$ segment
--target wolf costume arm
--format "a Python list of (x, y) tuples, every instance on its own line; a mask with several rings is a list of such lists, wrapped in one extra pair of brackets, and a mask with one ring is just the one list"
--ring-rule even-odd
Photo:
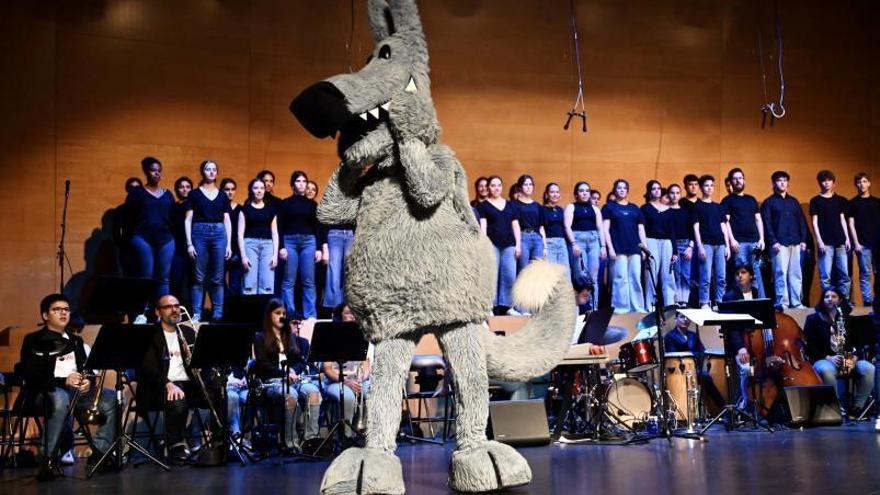
[(357, 175), (343, 164), (333, 172), (317, 210), (317, 217), (320, 222), (327, 225), (355, 224), (360, 204), (360, 191), (357, 182)]

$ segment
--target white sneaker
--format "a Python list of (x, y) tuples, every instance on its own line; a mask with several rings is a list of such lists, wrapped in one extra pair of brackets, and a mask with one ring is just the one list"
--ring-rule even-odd
[(63, 465), (71, 465), (75, 464), (75, 459), (73, 450), (68, 450), (67, 452), (62, 455), (60, 459), (60, 463)]
[(135, 324), (147, 324), (147, 319), (145, 314), (140, 314), (135, 318), (134, 323)]
[(880, 433), (880, 417), (879, 415), (875, 422), (875, 431), (878, 433)]
[(703, 304), (702, 306), (701, 304), (701, 309), (706, 310), (711, 310), (711, 308), (709, 304)]
[(513, 307), (509, 308), (506, 314), (512, 316), (520, 316), (523, 314), (518, 311), (514, 308)]

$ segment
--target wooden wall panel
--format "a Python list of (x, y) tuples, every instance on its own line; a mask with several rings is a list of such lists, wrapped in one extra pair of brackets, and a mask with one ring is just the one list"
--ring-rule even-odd
[[(851, 176), (858, 171), (880, 172), (880, 91), (874, 83), (880, 75), (880, 33), (875, 28), (880, 7), (867, 0), (840, 2), (783, 0), (778, 4), (784, 31), (787, 116), (772, 128), (760, 130), (760, 107), (764, 102), (756, 40), (759, 28), (763, 35), (771, 98), (776, 95), (773, 7), (748, 0), (655, 2), (649, 1), (581, 0), (577, 2), (590, 133), (561, 129), (576, 91), (567, 2), (483, 0), (420, 1), (431, 56), (433, 95), (444, 131), (443, 140), (454, 149), (471, 177), (498, 173), (509, 185), (522, 173), (534, 174), (538, 194), (549, 180), (560, 183), (566, 201), (575, 182), (584, 178), (605, 194), (617, 176), (631, 180), (631, 196), (638, 199), (648, 178), (679, 182), (685, 173), (711, 173), (720, 179), (735, 164), (746, 170), (749, 192), (763, 199), (769, 192), (769, 174), (780, 167), (793, 173), (793, 192), (805, 203), (815, 192), (815, 173), (826, 166), (838, 174), (842, 194), (852, 195)], [(122, 201), (125, 177), (140, 175), (139, 160), (150, 153), (164, 161), (164, 186), (181, 174), (197, 178), (197, 164), (207, 157), (219, 161), (222, 175), (237, 178), (243, 200), (247, 180), (264, 167), (276, 171), (279, 191), (287, 194), (289, 173), (301, 167), (322, 185), (337, 164), (334, 141), (311, 138), (286, 110), (293, 96), (319, 79), (361, 67), (373, 48), (363, 1), (356, 1), (350, 50), (346, 50), (351, 28), (350, 3), (267, 0), (228, 2), (217, 0), (172, 1), (30, 2), (15, 0), (0, 4), (0, 110), (5, 117), (0, 126), (0, 180), (9, 192), (0, 199), (0, 299), (0, 324), (33, 325), (38, 299), (59, 283), (54, 258), (65, 178), (72, 181), (67, 247), (77, 283), (107, 267), (94, 256), (107, 250), (106, 212)], [(0, 369), (11, 367), (11, 353), (0, 349)]]

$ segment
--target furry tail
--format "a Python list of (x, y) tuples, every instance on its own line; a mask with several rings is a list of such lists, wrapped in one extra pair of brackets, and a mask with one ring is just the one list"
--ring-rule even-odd
[(569, 348), (576, 317), (575, 302), (572, 286), (563, 266), (542, 260), (531, 263), (519, 276), (513, 289), (513, 298), (516, 306), (532, 311), (534, 315), (521, 330), (503, 338), (486, 331), (487, 372), (491, 378), (509, 381), (525, 381), (548, 372), (560, 362)]

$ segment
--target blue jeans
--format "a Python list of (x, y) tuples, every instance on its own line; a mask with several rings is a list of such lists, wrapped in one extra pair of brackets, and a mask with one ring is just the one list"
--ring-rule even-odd
[(676, 241), (675, 251), (678, 257), (677, 261), (673, 265), (673, 276), (675, 284), (675, 302), (687, 304), (690, 295), (692, 259), (685, 260), (683, 255), (688, 247), (690, 241), (686, 239), (681, 239)]
[[(357, 397), (354, 391), (348, 386), (342, 386), (344, 414), (345, 419), (352, 423), (357, 407)], [(325, 382), (324, 389), (324, 398), (336, 407), (339, 407), (339, 400), (340, 384), (337, 382)], [(367, 380), (362, 383), (362, 391), (365, 395), (369, 393), (370, 381)], [(346, 427), (346, 436), (352, 436), (352, 432), (350, 428)], [(359, 412), (364, 415), (364, 410)]]
[(245, 406), (249, 389), (227, 386), (227, 421), (230, 432), (234, 434), (241, 434), (241, 409)]
[(675, 303), (675, 279), (670, 269), (673, 252), (672, 240), (662, 239), (647, 238), (647, 248), (654, 259), (645, 261), (649, 263), (650, 271), (650, 276), (645, 276), (645, 285), (646, 308), (649, 312), (654, 310), (655, 290), (655, 284), (659, 282), (663, 297), (663, 303), (665, 307)]
[(499, 306), (512, 307), (512, 302), (511, 292), (516, 276), (516, 260), (514, 251), (516, 247), (512, 246), (502, 248), (494, 246), (498, 267), (497, 284), (495, 302), (495, 306)]
[(802, 252), (799, 245), (781, 246), (778, 253), (773, 253), (773, 270), (775, 282), (775, 305), (785, 308), (802, 306), (802, 279), (801, 256)]
[[(294, 388), (297, 390), (300, 407), (299, 409), (306, 412), (307, 416), (304, 422), (304, 438), (307, 440), (319, 437), (320, 434), (319, 421), (321, 402), (321, 394), (320, 390), (316, 384), (312, 382), (305, 382), (301, 381), (294, 384)], [(316, 397), (316, 400), (310, 401), (310, 396)]]
[[(283, 244), (287, 252), (286, 270), (282, 284), (282, 297), (289, 315), (300, 315), (304, 318), (317, 318), (316, 303), (315, 270), (315, 262), (316, 240), (314, 235), (306, 234), (294, 234), (283, 236)], [(302, 290), (303, 304), (302, 313), (297, 313), (294, 297), (294, 288), (298, 275)]]
[(615, 313), (645, 312), (644, 297), (641, 282), (642, 277), (641, 268), (641, 254), (627, 255), (617, 254), (616, 259), (612, 262), (611, 271), (613, 279), (612, 286), (612, 305)]
[(859, 277), (859, 283), (862, 297), (863, 305), (867, 306), (871, 306), (874, 300), (871, 279), (873, 271), (872, 251), (871, 248), (863, 247), (861, 252), (855, 252), (858, 263)]
[[(64, 423), (65, 416), (74, 392), (64, 388), (57, 387), (47, 393), (47, 399), (49, 403), (49, 412), (46, 423), (46, 437), (49, 455), (52, 452), (57, 442), (62, 441), (60, 453), (66, 452), (73, 445), (66, 445), (61, 438), (62, 431), (67, 430), (69, 435), (72, 427), (72, 422)], [(107, 452), (115, 437), (116, 421), (116, 405), (114, 394), (108, 390), (101, 390), (97, 408), (106, 416), (107, 422), (99, 426), (95, 435), (93, 435), (94, 447), (103, 453)], [(79, 395), (75, 408), (75, 413), (80, 414), (90, 407), (94, 400), (96, 391), (94, 387), (86, 394)]]
[(170, 273), (175, 244), (173, 239), (163, 244), (152, 244), (136, 233), (131, 239), (130, 243), (137, 260), (137, 276), (155, 280), (157, 285), (157, 298), (170, 293)]
[(344, 304), (345, 300), (344, 288), (345, 266), (345, 260), (350, 250), (354, 237), (354, 233), (352, 230), (330, 229), (327, 235), (327, 240), (329, 259), (327, 266), (327, 273), (322, 305), (328, 308), (334, 308)]
[(762, 279), (761, 272), (758, 268), (756, 257), (754, 253), (754, 249), (757, 243), (749, 242), (741, 242), (739, 251), (734, 256), (734, 268), (739, 265), (746, 264), (754, 268), (754, 286), (758, 291), (760, 299), (766, 297)]
[(213, 309), (213, 320), (220, 320), (223, 314), (224, 274), (225, 253), (227, 245), (227, 238), (224, 223), (193, 223), (191, 230), (191, 239), (196, 252), (194, 276), (192, 291), (193, 318), (200, 319), (204, 300), (204, 290), (207, 283)]
[[(708, 304), (713, 301), (718, 302), (722, 301), (726, 287), (726, 270), (725, 245), (712, 245), (704, 244), (703, 247), (706, 253), (706, 260), (700, 260), (699, 301), (701, 305)], [(713, 279), (715, 283), (715, 297), (710, 300), (710, 286)]]
[[(584, 275), (588, 276), (593, 282), (595, 287), (598, 288), (599, 271), (600, 263), (600, 253), (601, 245), (598, 231), (592, 230), (590, 231), (573, 231), (576, 242), (581, 252), (580, 258), (573, 258), (572, 262), (574, 265), (572, 273)], [(598, 308), (598, 299), (599, 291), (594, 289), (591, 298), (592, 309)]]
[(569, 262), (568, 245), (564, 238), (547, 238), (547, 259), (551, 262), (563, 265), (565, 268), (569, 278), (571, 274)]
[(521, 255), (517, 260), (517, 272), (522, 271), (530, 262), (544, 257), (544, 244), (543, 237), (537, 232), (522, 232), (521, 237)]
[(296, 422), (298, 406), (298, 393), (293, 383), (289, 384), (286, 396), (288, 401), (284, 403), (285, 396), (283, 379), (273, 379), (271, 382), (264, 383), (266, 398), (270, 404), (283, 404), (284, 414), (284, 422), (283, 426), (285, 447), (294, 447), (297, 437)]
[(244, 238), (245, 254), (250, 262), (250, 269), (244, 272), (242, 291), (244, 295), (263, 294), (272, 294), (274, 291), (274, 283), (275, 277), (274, 270), (271, 266), (272, 258), (274, 254), (274, 244), (272, 239)]
[(848, 271), (847, 254), (845, 246), (839, 246), (835, 247), (827, 246), (823, 254), (817, 251), (817, 262), (820, 280), (820, 286), (823, 292), (832, 286), (832, 268), (836, 269), (839, 278), (835, 285), (848, 299), (850, 290), (851, 282)]
[[(857, 408), (863, 408), (865, 405), (871, 392), (874, 387), (875, 371), (874, 365), (865, 360), (858, 360), (855, 365), (852, 375), (852, 379), (855, 380), (855, 395), (853, 399), (853, 405)], [(846, 380), (842, 379), (838, 379), (838, 370), (836, 365), (832, 362), (825, 359), (814, 362), (813, 367), (822, 379), (825, 385), (829, 385), (835, 387), (839, 399), (843, 399), (846, 394)]]

